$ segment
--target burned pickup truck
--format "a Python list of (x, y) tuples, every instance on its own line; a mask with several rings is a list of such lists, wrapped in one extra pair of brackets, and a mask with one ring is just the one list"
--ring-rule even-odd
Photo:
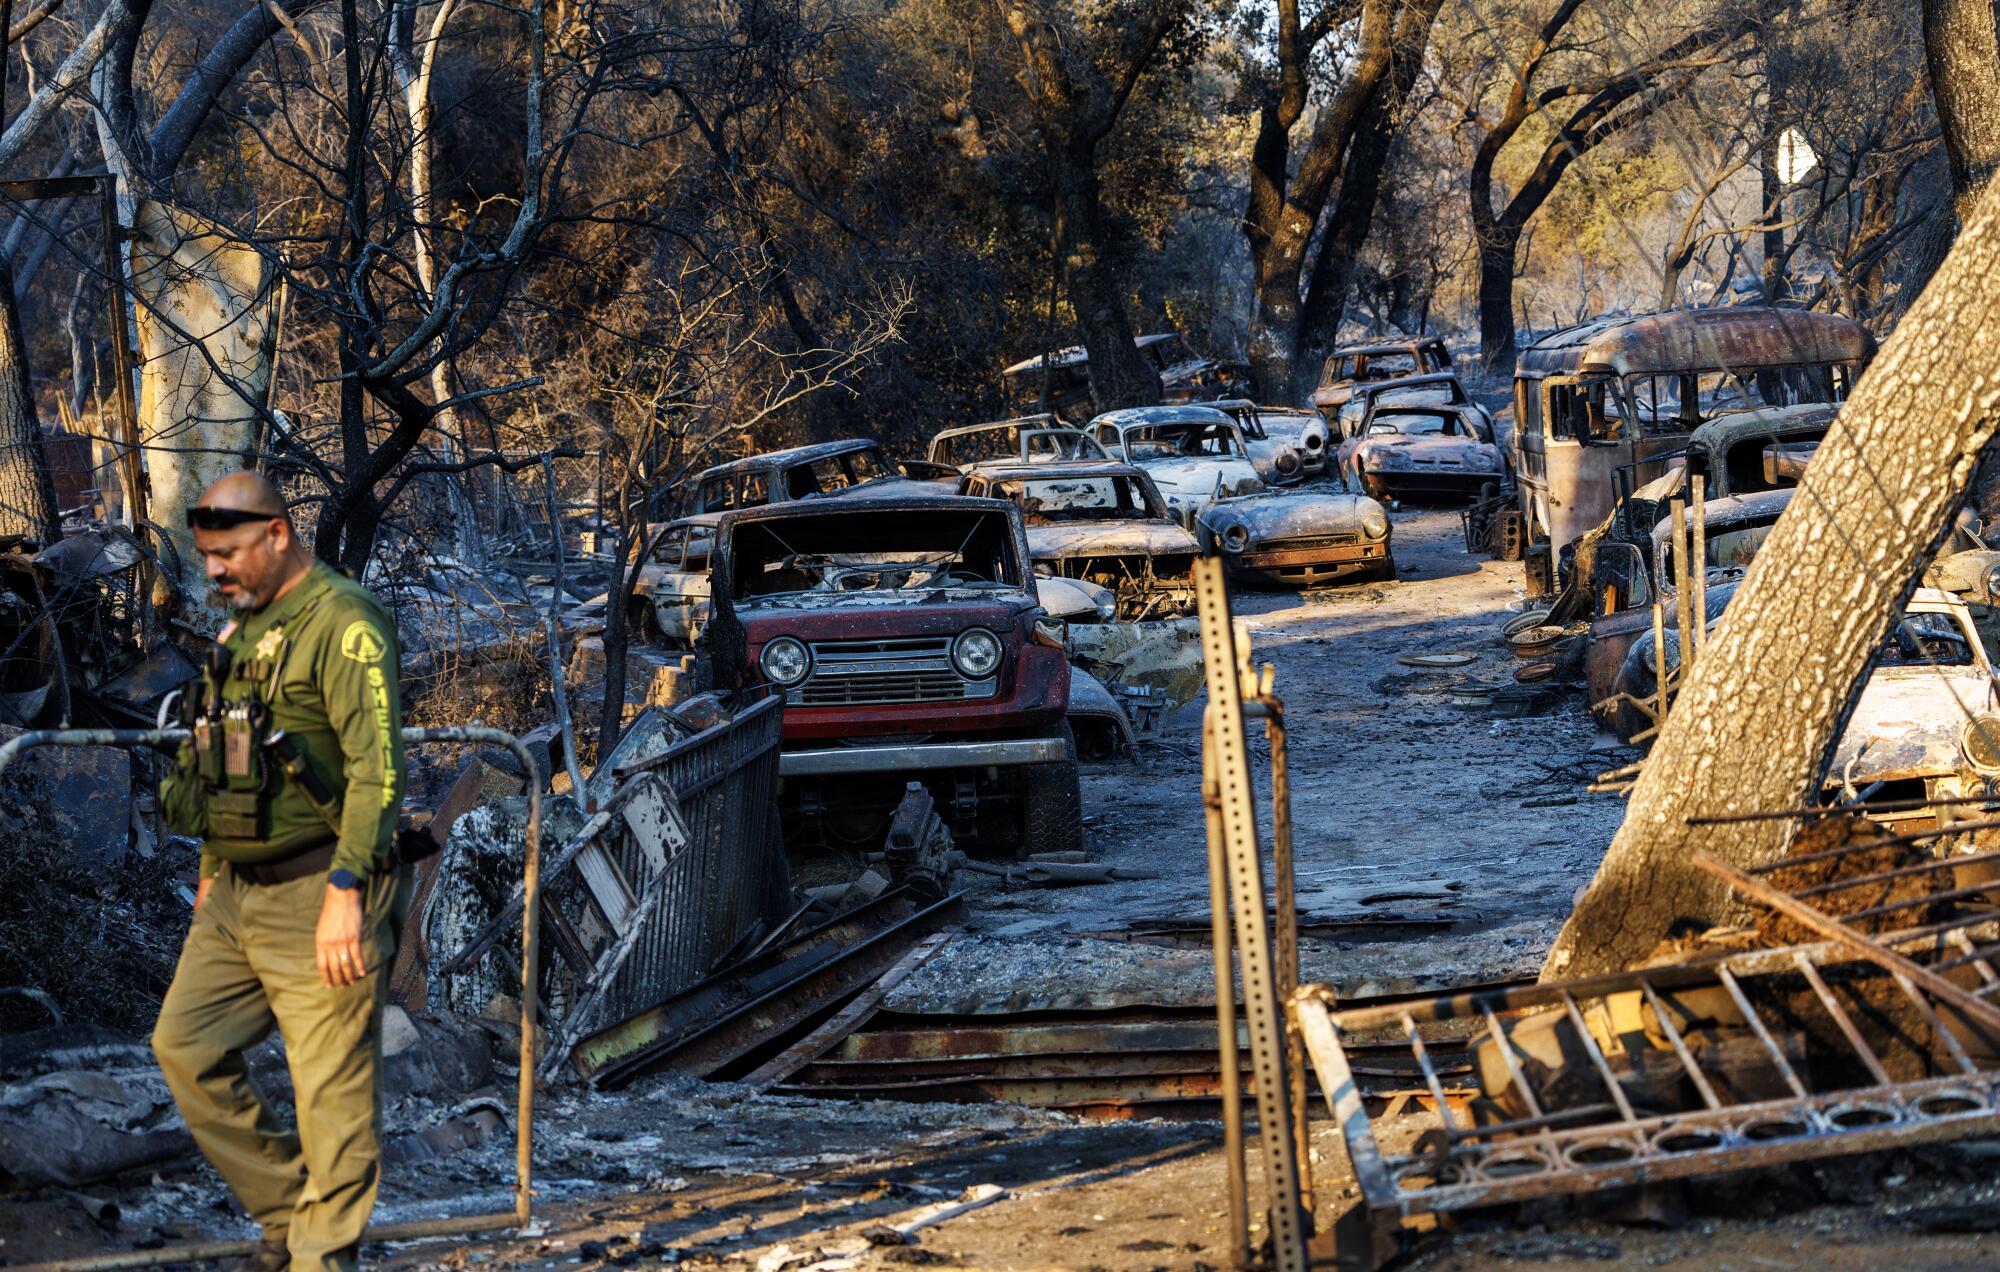
[(958, 842), (1019, 854), (1075, 850), (1082, 836), (1075, 746), (1065, 717), (1072, 673), (1059, 643), (1046, 638), (1019, 513), (1011, 503), (952, 495), (782, 504), (726, 514), (717, 522), (710, 560), (713, 611), (706, 638), (720, 686), (768, 686), (784, 699), (781, 806), (790, 843), (855, 848), (877, 844), (908, 781), (923, 781)]

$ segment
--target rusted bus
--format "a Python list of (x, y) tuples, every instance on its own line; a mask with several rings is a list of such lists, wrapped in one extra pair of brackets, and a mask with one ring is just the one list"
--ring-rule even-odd
[(1703, 421), (1735, 411), (1843, 401), (1876, 349), (1875, 339), (1860, 323), (1835, 315), (1759, 306), (1600, 319), (1549, 334), (1522, 351), (1516, 365), (1513, 451), (1522, 515), (1530, 543), (1546, 543), (1558, 551), (1604, 520), (1613, 506), (1617, 473), (1628, 472), (1634, 485), (1657, 479)]

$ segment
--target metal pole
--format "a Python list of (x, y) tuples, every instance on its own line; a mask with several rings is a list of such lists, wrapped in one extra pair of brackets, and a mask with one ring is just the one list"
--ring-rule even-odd
[(115, 175), (99, 177), (101, 220), (108, 285), (115, 396), (123, 445), (119, 476), (124, 487), (126, 524), (135, 531), (147, 516), (141, 449), (131, 380), (130, 349), (126, 307), (128, 303), (125, 240), (117, 215)]
[(1270, 1199), (1269, 1229), (1277, 1272), (1306, 1272), (1310, 1217), (1302, 1206), (1281, 1010), (1276, 991), (1245, 725), (1244, 677), (1235, 646), (1223, 562), (1213, 554), (1198, 557), (1194, 571), (1212, 726), (1208, 738), (1220, 794), (1220, 818), (1254, 1075), (1261, 1147)]
[(1687, 556), (1687, 523), (1685, 502), (1677, 496), (1670, 504), (1672, 531), (1671, 561), (1673, 566), (1672, 579), (1675, 591), (1677, 630), (1680, 652), (1679, 668), (1682, 678), (1686, 676), (1694, 656), (1692, 631), (1691, 600), (1688, 581), (1690, 571)]
[(1656, 734), (1664, 725), (1668, 709), (1667, 661), (1664, 645), (1664, 611), (1656, 593), (1651, 613), (1654, 644), (1656, 679), (1656, 713), (1653, 723)]
[[(480, 725), (402, 730), (406, 745), (452, 742), (502, 746), (517, 758), (527, 778), (529, 813), (525, 834), (521, 1014), (521, 1074), (518, 1086), (515, 1209), (511, 1214), (467, 1216), (369, 1228), (363, 1240), (388, 1241), (459, 1235), (528, 1227), (532, 1221), (532, 1149), (533, 1145), (535, 988), (537, 983), (540, 852), (543, 778), (529, 749), (515, 735)], [(41, 746), (169, 747), (189, 738), (188, 729), (148, 730), (80, 729), (29, 731), (0, 745), (0, 774), (22, 751)], [(32, 1266), (39, 1269), (89, 1272), (252, 1255), (258, 1243), (240, 1241), (197, 1243)]]
[(1213, 715), (1217, 709), (1212, 702), (1204, 712), (1202, 795), (1206, 819), (1211, 912), (1211, 938), (1215, 975), (1221, 1097), (1224, 1123), (1231, 1267), (1247, 1268), (1253, 1260), (1248, 1231), (1248, 1205), (1238, 1035), (1236, 1016), (1227, 866), (1223, 853), (1222, 798), (1213, 760)]
[(1691, 543), (1689, 555), (1694, 631), (1694, 647), (1684, 657), (1684, 665), (1691, 665), (1695, 654), (1705, 646), (1707, 630), (1706, 597), (1706, 552), (1705, 475), (1696, 474), (1691, 477)]
[[(1283, 703), (1272, 691), (1275, 668), (1267, 664), (1262, 668), (1256, 700), (1263, 708), (1271, 764), (1273, 845), (1273, 885), (1275, 892), (1275, 956), (1276, 986), (1280, 1003), (1289, 1003), (1299, 983), (1298, 929), (1287, 742)], [(1310, 1133), (1307, 1116), (1309, 1094), (1304, 1040), (1290, 1011), (1284, 1013), (1285, 1036), (1302, 1205), (1307, 1215), (1315, 1212), (1310, 1164)]]

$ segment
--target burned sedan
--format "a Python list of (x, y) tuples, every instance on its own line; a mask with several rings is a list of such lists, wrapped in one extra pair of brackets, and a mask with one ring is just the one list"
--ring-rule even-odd
[(1467, 497), (1506, 479), (1504, 453), (1494, 440), (1490, 422), (1482, 411), (1446, 403), (1377, 404), (1363, 433), (1340, 444), (1338, 469), (1343, 486), (1359, 489), (1376, 499), (1395, 499), (1411, 495)]
[(1009, 502), (927, 495), (904, 500), (782, 504), (727, 514), (718, 523), (710, 560), (714, 610), (708, 636), (719, 684), (768, 685), (784, 699), (781, 805), (791, 841), (850, 847), (875, 846), (908, 781), (923, 781), (958, 841), (1021, 854), (1079, 848), (1081, 821), (1075, 749), (1065, 718), (1072, 672), (1061, 648), (1038, 630), (1043, 619), (1018, 510)]
[(1021, 508), (1032, 560), (1038, 572), (1091, 582), (1114, 591), (1118, 621), (1135, 622), (1193, 613), (1192, 563), (1199, 546), (1192, 535), (1173, 520), (1157, 490), (1144, 472), (1125, 464), (1089, 461), (1030, 467), (983, 469), (964, 478), (960, 494), (1007, 499)]
[(1388, 514), (1378, 501), (1363, 495), (1272, 491), (1256, 475), (1236, 421), (1211, 406), (1131, 408), (1107, 413), (1092, 421), (1089, 431), (1106, 450), (1143, 470), (1158, 486), (1172, 512), (1205, 544), (1213, 542), (1226, 556), (1229, 573), (1240, 581), (1301, 588), (1340, 579), (1385, 579), (1395, 577)]
[[(962, 494), (1003, 498), (1020, 506), (1045, 608), (1060, 622), (1064, 645), (1077, 666), (1122, 698), (1144, 698), (1154, 707), (1170, 711), (1194, 699), (1201, 690), (1203, 669), (1198, 620), (1194, 616), (1193, 560), (1199, 548), (1193, 535), (1173, 521), (1149, 479), (1135, 467), (1107, 462), (1081, 462), (1008, 469), (982, 469), (965, 477)], [(1059, 581), (1109, 589), (1115, 600), (1111, 616), (1058, 616), (1049, 600), (1049, 586)]]

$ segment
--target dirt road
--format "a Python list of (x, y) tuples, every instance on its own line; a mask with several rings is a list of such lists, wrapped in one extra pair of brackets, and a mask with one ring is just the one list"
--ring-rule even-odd
[[(1249, 592), (1236, 597), (1236, 613), (1248, 620), (1258, 661), (1273, 663), (1288, 722), (1301, 921), (1345, 928), (1340, 938), (1302, 941), (1303, 974), (1353, 994), (1531, 974), (1622, 816), (1622, 800), (1582, 792), (1587, 777), (1626, 762), (1626, 750), (1594, 750), (1595, 730), (1577, 702), (1554, 714), (1510, 719), (1452, 704), (1452, 689), (1512, 685), (1516, 662), (1497, 634), (1521, 595), (1521, 567), (1466, 555), (1455, 510), (1422, 508), (1394, 515), (1398, 582), (1297, 593)], [(1196, 703), (1178, 713), (1163, 744), (1148, 746), (1137, 761), (1088, 766), (1083, 793), (1091, 851), (1103, 862), (1158, 874), (1157, 880), (1064, 889), (1010, 889), (975, 878), (975, 933), (897, 994), (903, 1003), (964, 1011), (1127, 1001), (1212, 1001), (1208, 954), (1107, 942), (1089, 933), (1125, 934), (1135, 921), (1168, 918), (1205, 922), (1208, 906)], [(1408, 667), (1399, 655), (1464, 652), (1476, 661), (1449, 670)], [(1366, 929), (1399, 920), (1430, 929), (1420, 937), (1370, 942)], [(1253, 747), (1260, 765), (1269, 757), (1260, 737)]]

